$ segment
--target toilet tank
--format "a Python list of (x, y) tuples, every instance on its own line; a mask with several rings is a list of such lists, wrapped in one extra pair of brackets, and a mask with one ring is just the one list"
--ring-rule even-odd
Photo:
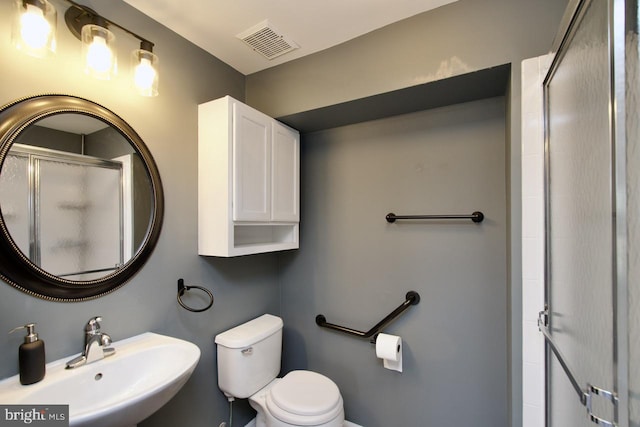
[(266, 314), (217, 335), (215, 341), (217, 349), (218, 385), (225, 395), (237, 398), (245, 398), (249, 397), (275, 379), (280, 372), (283, 322), (281, 318), (268, 314)]

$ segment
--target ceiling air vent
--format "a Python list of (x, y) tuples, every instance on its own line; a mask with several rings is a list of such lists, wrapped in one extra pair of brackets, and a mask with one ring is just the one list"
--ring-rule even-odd
[(287, 37), (281, 34), (265, 20), (251, 28), (235, 36), (243, 41), (255, 51), (261, 54), (268, 59), (272, 59), (298, 48), (298, 45)]

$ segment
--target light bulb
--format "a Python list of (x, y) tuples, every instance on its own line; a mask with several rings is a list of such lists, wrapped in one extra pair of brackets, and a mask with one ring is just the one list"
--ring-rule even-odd
[(36, 49), (42, 49), (46, 47), (51, 33), (51, 26), (44, 16), (44, 11), (40, 8), (33, 5), (27, 4), (26, 11), (20, 16), (20, 35), (29, 48)]
[(57, 15), (54, 7), (46, 0), (14, 0), (14, 16), (12, 26), (12, 40), (15, 47), (20, 50), (30, 55), (38, 57), (43, 57), (55, 51), (55, 39)]
[(112, 76), (116, 74), (116, 58), (114, 54), (114, 46), (115, 36), (107, 29), (98, 25), (89, 24), (82, 27), (83, 54), (85, 58), (86, 72), (93, 77), (104, 80), (109, 80)]
[(150, 97), (158, 96), (158, 88), (159, 74), (158, 70), (159, 60), (157, 56), (152, 51), (153, 46), (150, 42), (142, 41), (141, 48), (133, 51), (132, 56), (133, 81), (135, 88), (140, 95)]
[(148, 58), (141, 58), (140, 63), (136, 66), (135, 70), (134, 81), (136, 86), (142, 91), (151, 89), (157, 74), (155, 69)]
[(95, 35), (93, 41), (89, 47), (87, 53), (87, 66), (99, 73), (104, 73), (109, 71), (112, 65), (112, 51), (107, 45), (105, 38)]

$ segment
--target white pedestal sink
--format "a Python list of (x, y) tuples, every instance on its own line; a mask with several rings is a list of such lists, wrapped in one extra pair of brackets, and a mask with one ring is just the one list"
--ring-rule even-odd
[(41, 382), (26, 386), (21, 385), (17, 375), (0, 382), (0, 403), (28, 405), (68, 404), (70, 427), (126, 427), (136, 425), (167, 403), (184, 385), (192, 373), (200, 357), (200, 350), (195, 344), (186, 341), (148, 332), (111, 344), (116, 350), (115, 355), (90, 364), (71, 369), (65, 369), (65, 365), (74, 355), (47, 364), (45, 377)]

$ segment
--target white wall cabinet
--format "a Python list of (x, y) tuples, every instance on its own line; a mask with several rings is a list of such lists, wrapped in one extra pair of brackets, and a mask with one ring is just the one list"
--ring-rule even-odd
[(199, 105), (198, 190), (199, 216), (198, 221), (199, 255), (227, 257), (299, 248), (299, 133), (264, 114), (226, 95), (222, 98)]

